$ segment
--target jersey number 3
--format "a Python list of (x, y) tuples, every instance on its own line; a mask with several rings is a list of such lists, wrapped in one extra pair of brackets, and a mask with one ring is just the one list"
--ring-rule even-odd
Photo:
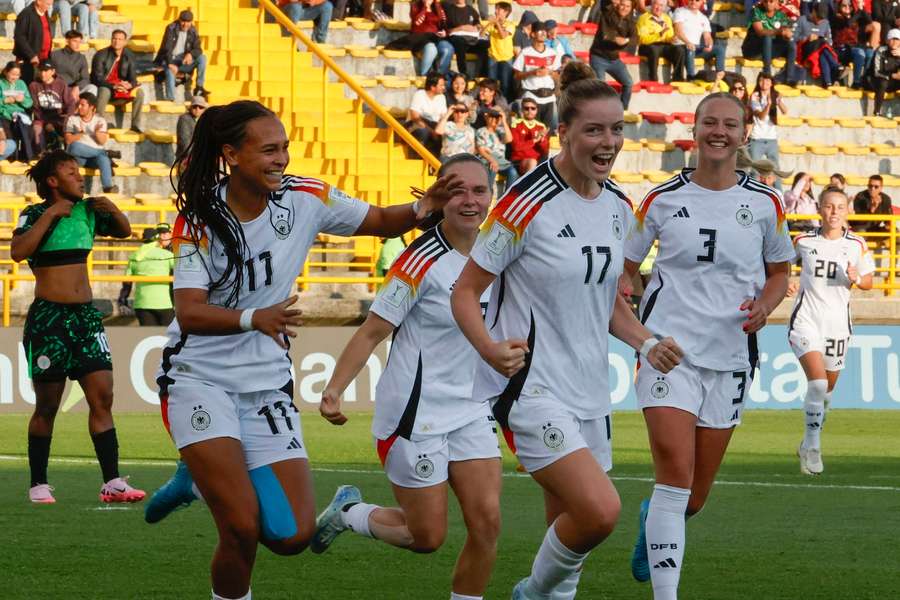
[[(268, 251), (263, 251), (258, 258), (264, 264), (265, 276), (264, 286), (268, 286), (272, 284), (272, 274), (273, 274), (271, 253)], [(251, 292), (255, 291), (257, 287), (255, 259), (250, 257), (245, 263), (248, 278), (249, 290)]]
[(611, 249), (607, 246), (583, 246), (581, 250), (586, 260), (586, 268), (584, 280), (584, 284), (590, 284), (593, 278), (592, 276), (594, 264), (593, 253), (604, 256), (605, 258), (599, 277), (595, 283), (599, 284), (603, 282), (611, 262)]
[(708, 262), (715, 263), (716, 238), (717, 236), (717, 230), (713, 229), (701, 228), (699, 230), (699, 234), (707, 238), (707, 240), (703, 242), (703, 247), (708, 252), (704, 255), (697, 255), (697, 262)]

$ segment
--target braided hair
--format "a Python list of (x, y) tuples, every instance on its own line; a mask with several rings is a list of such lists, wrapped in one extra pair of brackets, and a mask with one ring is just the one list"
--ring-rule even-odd
[(198, 249), (203, 227), (208, 227), (223, 247), (227, 262), (223, 274), (210, 284), (210, 290), (223, 289), (229, 291), (224, 306), (232, 307), (236, 305), (242, 285), (244, 260), (247, 243), (239, 220), (218, 192), (218, 185), (229, 177), (222, 149), (225, 144), (238, 148), (245, 139), (248, 124), (252, 119), (277, 116), (257, 101), (239, 100), (226, 105), (209, 107), (198, 119), (191, 141), (177, 158), (169, 177), (176, 192), (175, 207), (188, 225), (188, 236)]

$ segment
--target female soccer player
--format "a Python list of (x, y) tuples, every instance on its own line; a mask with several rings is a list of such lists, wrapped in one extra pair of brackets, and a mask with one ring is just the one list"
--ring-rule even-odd
[(685, 517), (697, 513), (704, 505), (735, 426), (740, 423), (744, 400), (757, 362), (756, 332), (765, 325), (768, 315), (784, 299), (793, 252), (780, 196), (776, 191), (735, 170), (737, 152), (744, 136), (744, 105), (729, 93), (714, 93), (701, 100), (695, 112), (695, 138), (699, 163), (649, 192), (637, 212), (637, 223), (626, 244), (625, 272), (632, 277), (655, 240), (660, 240), (650, 283), (641, 301), (641, 320), (654, 334), (675, 336), (684, 346), (685, 360), (667, 375), (652, 365), (640, 364), (636, 382), (637, 399), (647, 425), (657, 481), (651, 499), (642, 504), (639, 536), (632, 559), (632, 573), (640, 582), (651, 578), (655, 600), (676, 599), (685, 541)]
[(854, 285), (865, 291), (872, 288), (875, 265), (864, 240), (850, 232), (846, 224), (849, 207), (848, 197), (836, 188), (826, 188), (819, 197), (819, 210), (822, 226), (816, 231), (799, 235), (794, 242), (801, 268), (800, 285), (792, 284), (790, 290), (796, 298), (789, 325), (789, 342), (808, 378), (808, 387), (804, 401), (805, 436), (798, 450), (801, 472), (810, 475), (821, 474), (824, 469), (821, 454), (820, 436), (831, 394), (845, 363), (844, 358), (852, 331), (849, 307), (850, 291)]
[(96, 234), (126, 239), (131, 230), (127, 217), (108, 199), (104, 197), (83, 199), (84, 181), (75, 158), (64, 151), (58, 150), (43, 155), (28, 173), (44, 202), (23, 209), (11, 242), (11, 258), (16, 261), (27, 260), (35, 278), (35, 299), (29, 310), (24, 329), (24, 345), (36, 398), (35, 409), (28, 426), (28, 451), (31, 474), (30, 501), (37, 503), (55, 503), (47, 477), (47, 469), (54, 423), (67, 379), (79, 381), (89, 408), (88, 426), (103, 476), (99, 499), (104, 502), (135, 502), (143, 499), (146, 493), (131, 486), (118, 472), (118, 442), (112, 415), (113, 387), (111, 355), (100, 312), (92, 306), (92, 293), (86, 262)]
[[(678, 365), (680, 350), (671, 338), (659, 342), (636, 320), (625, 299), (616, 292), (623, 265), (624, 238), (634, 217), (628, 199), (608, 178), (623, 141), (623, 106), (613, 88), (598, 80), (589, 66), (574, 60), (564, 68), (561, 78), (562, 93), (559, 101), (561, 152), (516, 181), (489, 215), (453, 292), (450, 304), (460, 328), (481, 356), (474, 376), (473, 401), (489, 400), (509, 445), (523, 466), (544, 489), (548, 529), (529, 576), (515, 585), (513, 599), (574, 598), (581, 567), (589, 552), (611, 533), (618, 517), (621, 501), (605, 472), (611, 468), (611, 433), (607, 346), (609, 332), (643, 353), (662, 372)], [(494, 280), (486, 319), (482, 317), (480, 296)]]
[(158, 378), (163, 416), (191, 476), (214, 516), (220, 538), (211, 564), (213, 598), (250, 598), (250, 580), (258, 541), (279, 554), (295, 554), (305, 549), (314, 529), (314, 504), (311, 475), (300, 428), (299, 414), (292, 401), (293, 385), (290, 374), (289, 339), (297, 334), (289, 328), (300, 325), (300, 311), (291, 308), (298, 296), (289, 296), (316, 234), (395, 236), (413, 228), (430, 211), (439, 209), (460, 182), (453, 176), (439, 179), (415, 204), (382, 208), (372, 207), (319, 180), (284, 175), (289, 160), (287, 135), (276, 115), (255, 101), (241, 101), (207, 109), (198, 121), (187, 155), (187, 164), (178, 181), (176, 205), (179, 213), (173, 233), (176, 319), (172, 323)]
[(356, 487), (342, 485), (328, 509), (319, 518), (311, 550), (322, 553), (339, 533), (349, 528), (358, 534), (421, 553), (433, 552), (441, 546), (447, 532), (448, 481), (459, 500), (468, 534), (454, 571), (451, 600), (472, 600), (482, 598), (494, 565), (500, 522), (501, 457), (494, 422), (487, 400), (472, 398), (471, 389), (477, 354), (459, 330), (450, 311), (450, 294), (472, 248), (492, 198), (487, 168), (473, 154), (457, 154), (444, 163), (438, 175), (455, 174), (465, 183), (444, 207), (444, 220), (416, 240), (394, 262), (366, 320), (347, 345), (322, 396), (321, 414), (332, 423), (342, 425), (347, 419), (340, 411), (340, 397), (379, 343), (396, 331), (387, 366), (379, 381), (373, 428), (377, 450), (400, 508), (386, 508), (363, 503)]

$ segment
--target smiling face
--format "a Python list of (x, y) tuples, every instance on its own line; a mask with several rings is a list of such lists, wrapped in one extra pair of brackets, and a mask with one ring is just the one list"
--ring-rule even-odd
[(617, 14), (621, 17), (625, 17), (631, 14), (633, 7), (632, 0), (620, 0), (619, 4), (616, 7)]
[(9, 83), (13, 83), (19, 80), (21, 75), (21, 71), (19, 67), (16, 66), (6, 71), (5, 77)]
[(279, 190), (284, 172), (289, 162), (289, 142), (281, 121), (274, 117), (266, 116), (253, 119), (247, 123), (244, 139), (238, 148), (225, 144), (222, 151), (231, 170), (233, 178), (241, 181), (243, 187), (252, 189), (261, 195)]
[(703, 159), (715, 162), (727, 160), (735, 162), (737, 151), (743, 140), (744, 134), (744, 108), (732, 99), (725, 97), (711, 99), (705, 102), (698, 112), (695, 119), (694, 136), (697, 146), (699, 156)]
[(560, 123), (559, 128), (560, 138), (578, 171), (586, 178), (601, 182), (608, 178), (616, 157), (624, 144), (624, 109), (618, 98), (601, 98), (582, 102), (578, 107), (578, 111), (569, 123)]
[(836, 191), (825, 192), (820, 200), (819, 214), (822, 218), (823, 228), (826, 232), (841, 229), (845, 226), (849, 211), (847, 198), (842, 192)]
[(462, 95), (466, 92), (467, 84), (466, 80), (462, 77), (456, 77), (452, 80), (451, 87), (454, 94), (458, 96)]
[(73, 160), (63, 162), (57, 165), (55, 173), (48, 178), (47, 182), (51, 190), (55, 190), (63, 199), (75, 202), (81, 200), (84, 194), (84, 179), (80, 172), (78, 163)]
[(651, 7), (651, 12), (654, 16), (659, 17), (664, 13), (667, 7), (667, 0), (653, 0)]
[(491, 201), (491, 192), (486, 170), (482, 164), (473, 160), (468, 160), (451, 164), (441, 173), (457, 175), (463, 182), (456, 192), (447, 203), (443, 209), (445, 225), (462, 234), (471, 234), (476, 232), (486, 217)]
[(89, 103), (86, 99), (83, 98), (78, 101), (77, 107), (77, 112), (80, 117), (88, 121), (93, 116), (95, 111), (95, 107)]
[(496, 96), (496, 92), (492, 89), (482, 85), (479, 89), (479, 100), (483, 103), (488, 105), (492, 105)]

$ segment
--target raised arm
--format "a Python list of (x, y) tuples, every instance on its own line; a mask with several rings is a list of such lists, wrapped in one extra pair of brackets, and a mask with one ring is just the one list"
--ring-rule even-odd
[(448, 201), (464, 183), (458, 176), (451, 174), (438, 178), (419, 199), (412, 203), (407, 204), (383, 207), (370, 206), (367, 214), (354, 235), (372, 235), (389, 238), (395, 237), (413, 229), (423, 221), (432, 213), (442, 209)]

